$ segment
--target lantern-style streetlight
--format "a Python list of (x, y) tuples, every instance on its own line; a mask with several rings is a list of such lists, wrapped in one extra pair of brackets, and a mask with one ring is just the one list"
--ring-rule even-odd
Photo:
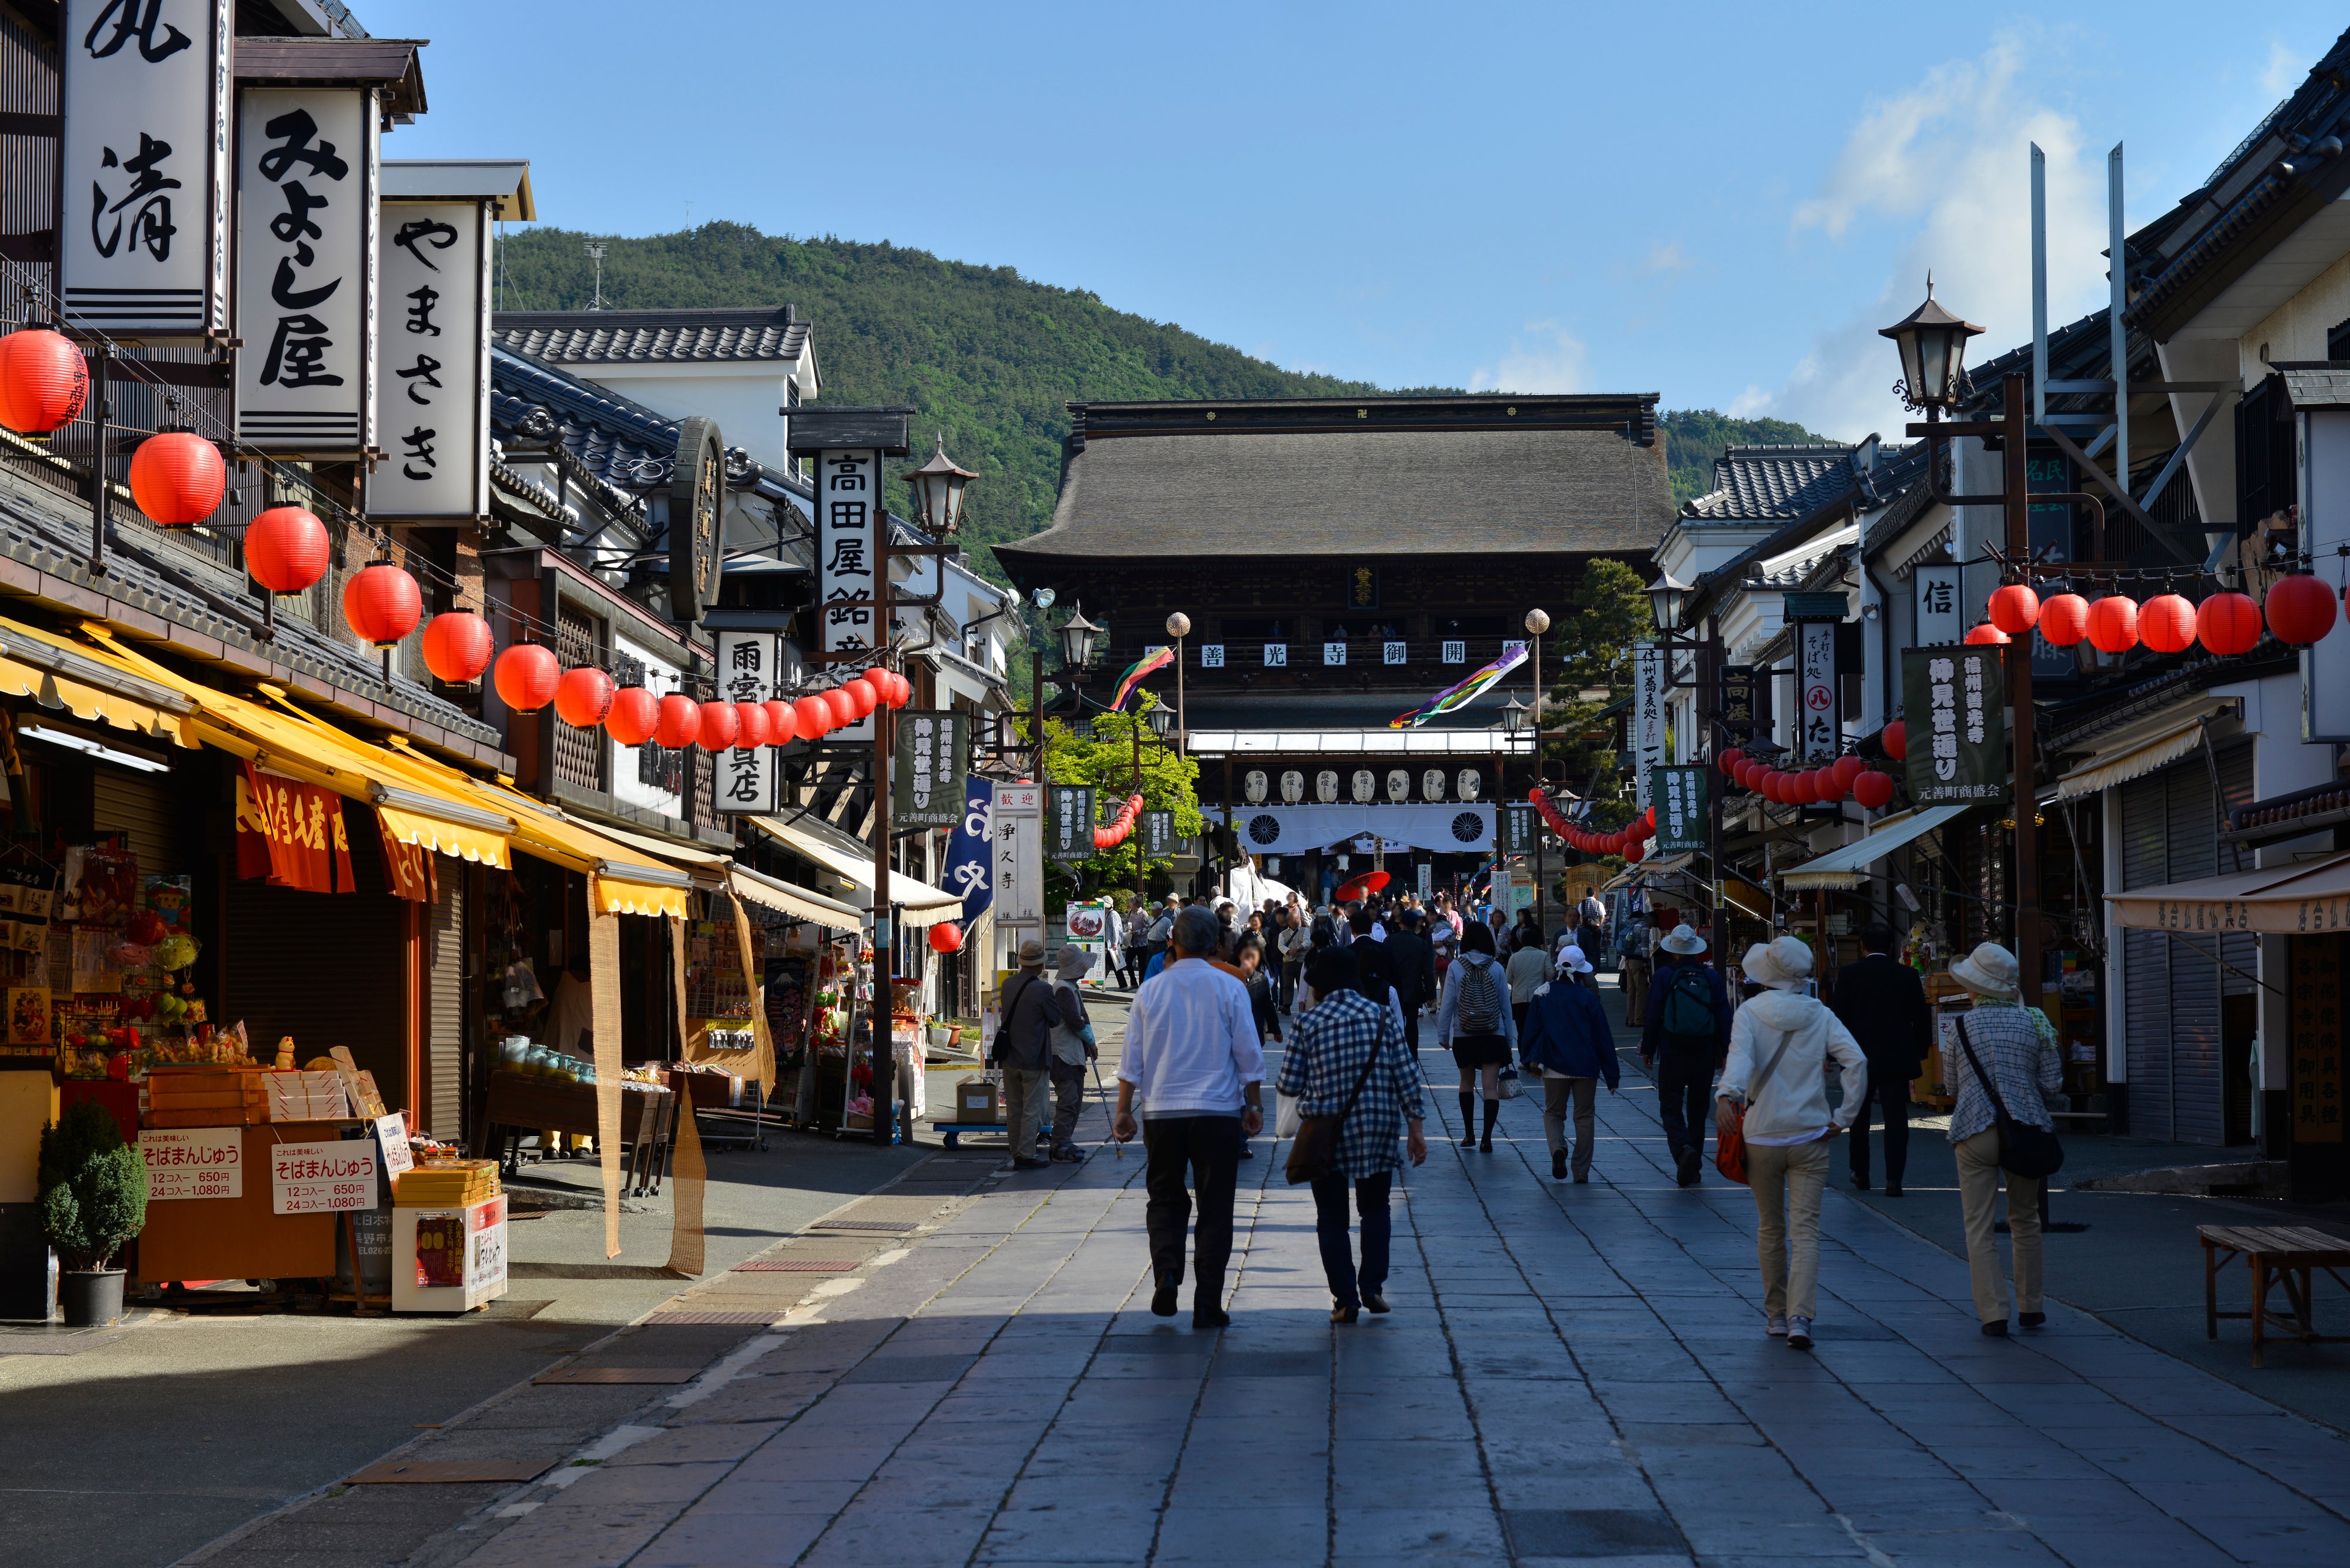
[(1926, 301), (1908, 317), (1879, 333), (1897, 343), (1902, 369), (1902, 380), (1894, 388), (1908, 407), (1934, 414), (1963, 400), (1968, 391), (1963, 364), (1967, 340), (1983, 330), (1950, 313), (1934, 299), (1931, 273), (1928, 274)]
[(918, 507), (920, 527), (935, 538), (945, 539), (959, 532), (965, 487), (977, 474), (961, 468), (944, 452), (942, 433), (934, 435), (936, 445), (932, 458), (920, 468), (900, 475), (911, 491)]
[(1679, 628), (1682, 606), (1690, 590), (1689, 586), (1679, 581), (1668, 569), (1646, 589), (1659, 632), (1669, 635)]
[(1175, 717), (1174, 711), (1162, 702), (1154, 702), (1147, 711), (1146, 720), (1153, 733), (1163, 741), (1169, 736), (1173, 728)]
[(1087, 620), (1082, 612), (1081, 605), (1073, 605), (1071, 618), (1060, 629), (1065, 666), (1075, 679), (1078, 673), (1092, 667), (1097, 639), (1103, 628)]
[(1533, 711), (1513, 696), (1502, 711), (1503, 726), (1505, 733), (1513, 737), (1524, 732)]

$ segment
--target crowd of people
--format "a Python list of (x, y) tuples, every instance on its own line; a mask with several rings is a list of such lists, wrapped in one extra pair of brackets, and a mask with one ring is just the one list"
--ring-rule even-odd
[[(1389, 1198), (1397, 1173), (1425, 1161), (1430, 1108), (1420, 1052), (1423, 1020), (1458, 1073), (1461, 1148), (1490, 1155), (1503, 1099), (1538, 1080), (1553, 1179), (1587, 1184), (1593, 1170), (1596, 1091), (1622, 1082), (1616, 1027), (1599, 996), (1595, 952), (1614, 958), (1675, 1179), (1684, 1189), (1702, 1182), (1712, 1123), (1715, 1165), (1753, 1196), (1767, 1334), (1808, 1349), (1816, 1312), (1822, 1202), (1840, 1138), (1855, 1189), (1872, 1187), (1871, 1115), (1880, 1121), (1884, 1193), (1904, 1195), (1909, 1085), (1939, 1045), (1977, 1310), (1986, 1336), (2042, 1325), (2040, 1178), (2014, 1150), (2018, 1128), (2052, 1129), (2044, 1100), (2063, 1081), (2052, 1029), (2023, 1000), (2015, 958), (1991, 942), (1950, 967), (1974, 1002), (1956, 1040), (1938, 1042), (1921, 977), (1897, 958), (1892, 929), (1870, 923), (1827, 998), (1814, 982), (1813, 947), (1792, 935), (1750, 947), (1733, 981), (1690, 923), (1652, 933), (1641, 920), (1610, 940), (1608, 911), (1594, 898), (1570, 909), (1563, 929), (1545, 934), (1530, 912), (1465, 911), (1442, 894), (1310, 908), (1296, 898), (1246, 910), (1226, 899), (1174, 900), (1123, 921), (1109, 948), (1116, 977), (1135, 989), (1118, 1073), (1114, 1137), (1144, 1140), (1154, 1314), (1173, 1315), (1189, 1270), (1195, 1327), (1222, 1326), (1238, 1168), (1264, 1128), (1265, 1047), (1280, 1048), (1278, 1140), (1317, 1120), (1336, 1127), (1327, 1161), (1291, 1178), (1310, 1183), (1335, 1324), (1388, 1311)], [(1097, 1049), (1080, 988), (1092, 955), (1064, 947), (1055, 981), (1042, 985), (1045, 950), (1032, 941), (1005, 994), (999, 1044), (1016, 1168), (1085, 1158), (1073, 1140), (1086, 1075)], [(2002, 1185), (2012, 1246), (2012, 1291), (1992, 1237)]]

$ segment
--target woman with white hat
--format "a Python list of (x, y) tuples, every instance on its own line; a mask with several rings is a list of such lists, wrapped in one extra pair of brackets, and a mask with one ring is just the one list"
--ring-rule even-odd
[[(1821, 1204), (1830, 1165), (1829, 1144), (1866, 1106), (1866, 1061), (1857, 1043), (1825, 1004), (1803, 993), (1814, 964), (1811, 948), (1794, 936), (1751, 947), (1742, 962), (1744, 972), (1763, 990), (1737, 1010), (1718, 1094), (1717, 1127), (1730, 1132), (1742, 1106), (1746, 1171), (1758, 1211), (1758, 1247), (1770, 1335), (1784, 1335), (1791, 1348), (1809, 1349), (1815, 1307)], [(1843, 1092), (1840, 1107), (1832, 1114), (1826, 1102), (1826, 1069), (1831, 1055), (1837, 1065)]]
[(2002, 1172), (1995, 1103), (2012, 1121), (2054, 1130), (2043, 1096), (2062, 1088), (2063, 1064), (2022, 1004), (2019, 960), (2000, 944), (1987, 942), (1950, 964), (1949, 973), (1975, 997), (1954, 1035), (1941, 1044), (1943, 1082), (1957, 1088), (1948, 1135), (1954, 1147), (1974, 1302), (1984, 1335), (2006, 1337), (2011, 1303), (1994, 1238), (1994, 1209), (2003, 1174), (2012, 1253), (2016, 1320), (2023, 1328), (2040, 1327), (2045, 1321), (2042, 1293), (2042, 1232), (2038, 1205), (2043, 1179)]

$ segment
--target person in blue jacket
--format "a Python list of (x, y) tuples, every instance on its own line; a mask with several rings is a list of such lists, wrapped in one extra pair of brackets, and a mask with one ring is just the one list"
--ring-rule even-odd
[(1572, 1156), (1573, 1179), (1577, 1183), (1587, 1183), (1592, 1162), (1596, 1081), (1604, 1077), (1612, 1095), (1619, 1085), (1619, 1065), (1611, 1024), (1596, 994), (1579, 978), (1593, 968), (1578, 947), (1569, 946), (1559, 952), (1555, 978), (1536, 990), (1532, 998), (1519, 1047), (1524, 1062), (1541, 1071), (1546, 1091), (1544, 1121), (1555, 1179), (1565, 1180), (1570, 1166), (1564, 1128), (1570, 1101), (1574, 1108), (1575, 1132)]

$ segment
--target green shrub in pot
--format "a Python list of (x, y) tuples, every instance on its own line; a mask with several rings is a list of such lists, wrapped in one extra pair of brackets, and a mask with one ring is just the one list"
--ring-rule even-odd
[(42, 1133), (38, 1157), (38, 1201), (46, 1233), (68, 1270), (88, 1272), (109, 1270), (119, 1248), (143, 1228), (147, 1203), (147, 1183), (140, 1154), (125, 1141), (113, 1115), (93, 1101), (70, 1106)]

